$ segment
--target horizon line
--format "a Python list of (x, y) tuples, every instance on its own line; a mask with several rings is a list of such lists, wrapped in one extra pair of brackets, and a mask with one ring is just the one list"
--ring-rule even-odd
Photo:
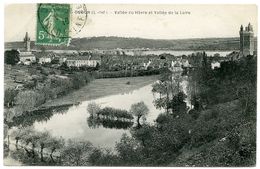
[[(176, 40), (189, 40), (204, 39), (216, 39), (220, 38), (218, 39), (225, 38), (239, 38), (239, 36), (233, 37), (235, 36), (227, 37), (208, 37), (202, 38), (198, 37), (186, 38), (168, 39), (156, 39), (152, 38), (136, 37), (132, 37), (116, 36), (92, 36), (90, 37), (83, 37), (71, 38), (71, 40), (76, 39), (82, 39), (86, 38), (84, 39), (98, 38), (102, 37), (107, 38), (118, 38), (133, 39), (137, 39), (152, 40), (163, 40), (167, 41)], [(4, 41), (4, 43), (17, 42), (23, 42), (23, 40), (19, 41)], [(254, 38), (257, 38), (257, 36), (254, 36)], [(35, 42), (35, 40), (30, 40), (33, 41)]]

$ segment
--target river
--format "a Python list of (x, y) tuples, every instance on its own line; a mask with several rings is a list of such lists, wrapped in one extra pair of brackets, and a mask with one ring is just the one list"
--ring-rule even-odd
[[(15, 122), (16, 125), (29, 126), (33, 126), (36, 131), (46, 131), (50, 132), (52, 136), (59, 137), (66, 139), (72, 139), (90, 141), (94, 146), (112, 149), (115, 147), (116, 142), (119, 142), (121, 137), (123, 133), (130, 134), (129, 129), (133, 124), (134, 122), (124, 121), (124, 123), (116, 121), (107, 121), (103, 119), (102, 123), (95, 121), (92, 117), (92, 122), (89, 114), (87, 110), (89, 103), (95, 102), (101, 106), (101, 108), (108, 107), (119, 109), (123, 109), (129, 111), (132, 104), (143, 101), (150, 111), (146, 117), (146, 122), (152, 124), (156, 119), (159, 114), (164, 112), (164, 110), (156, 109), (153, 102), (159, 95), (152, 93), (152, 83), (147, 85), (137, 89), (131, 91), (127, 93), (123, 93), (105, 96), (90, 100), (86, 100), (76, 105), (70, 105), (48, 110), (38, 110), (27, 115), (26, 120), (23, 116), (16, 119)], [(180, 84), (185, 94), (187, 94), (187, 86), (188, 82), (187, 77), (181, 77), (182, 81)], [(190, 104), (189, 99), (187, 99), (186, 102), (189, 107)]]
[[(125, 52), (126, 54), (131, 55), (137, 54), (140, 55), (150, 55), (154, 54), (155, 55), (159, 55), (165, 53), (170, 54), (175, 56), (190, 55), (193, 53), (199, 52), (203, 52), (203, 50), (197, 51), (189, 50), (191, 51), (185, 51), (169, 50), (148, 50), (146, 51), (137, 51), (139, 52), (133, 51), (129, 51)], [(208, 56), (214, 56), (214, 54), (219, 53), (221, 57), (225, 57), (226, 55), (231, 53), (232, 52), (234, 51), (205, 51)]]
[[(81, 139), (90, 141), (94, 146), (104, 147), (114, 149), (115, 143), (119, 141), (123, 133), (129, 134), (129, 131), (127, 129), (113, 128), (106, 128), (102, 126), (96, 128), (90, 127), (87, 120), (90, 114), (87, 111), (87, 107), (89, 103), (94, 102), (101, 105), (102, 109), (107, 106), (120, 109), (129, 110), (132, 104), (142, 101), (146, 104), (149, 109), (149, 112), (146, 118), (146, 122), (153, 123), (157, 116), (164, 111), (159, 109), (154, 106), (153, 102), (157, 96), (156, 94), (152, 93), (152, 84), (150, 84), (128, 93), (124, 93), (112, 95), (91, 100), (84, 101), (77, 105), (70, 107), (62, 113), (54, 113), (54, 115), (50, 117), (50, 119), (46, 121), (36, 121), (33, 125), (36, 131), (42, 131), (46, 130), (50, 132), (53, 136), (60, 137), (67, 139)], [(187, 93), (187, 78), (182, 78), (184, 79), (181, 85), (185, 93)], [(190, 104), (186, 101), (188, 106)]]
[(152, 88), (152, 84), (148, 85), (128, 93), (119, 94), (103, 97), (96, 99), (92, 100), (84, 101), (78, 105), (73, 106), (68, 109), (65, 113), (59, 113), (55, 114), (47, 121), (34, 122), (34, 128), (38, 131), (42, 131), (46, 130), (50, 132), (53, 136), (60, 137), (60, 136), (66, 139), (82, 139), (87, 140), (93, 143), (93, 145), (102, 147), (113, 148), (115, 145), (116, 141), (119, 141), (123, 133), (128, 133), (129, 131), (124, 129), (106, 128), (100, 126), (97, 128), (93, 128), (89, 127), (87, 120), (90, 114), (87, 111), (87, 107), (90, 102), (94, 102), (100, 104), (102, 108), (108, 106), (110, 107), (122, 109), (129, 110), (131, 105), (138, 102), (142, 101), (146, 104), (149, 109), (149, 113), (147, 117), (147, 122), (151, 123), (155, 120), (159, 113), (163, 111), (155, 108), (153, 101), (156, 96), (151, 92)]

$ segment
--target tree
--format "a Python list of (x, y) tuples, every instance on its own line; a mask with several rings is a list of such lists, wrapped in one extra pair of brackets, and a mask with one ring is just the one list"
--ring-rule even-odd
[(19, 56), (19, 52), (16, 50), (8, 50), (10, 51), (5, 51), (4, 55), (5, 59), (5, 63), (8, 64), (14, 65), (18, 63), (20, 60)]
[(140, 120), (141, 117), (144, 117), (148, 114), (149, 110), (148, 108), (143, 101), (136, 103), (131, 105), (130, 112), (132, 112), (137, 118), (137, 124), (138, 126), (136, 127), (140, 128), (141, 127)]
[(49, 142), (49, 146), (51, 149), (50, 157), (53, 163), (54, 162), (55, 162), (53, 157), (53, 153), (58, 149), (60, 149), (64, 147), (65, 141), (63, 138), (58, 138), (52, 137), (54, 138), (51, 138)]
[(44, 148), (45, 148), (49, 145), (48, 143), (50, 142), (51, 138), (51, 136), (49, 132), (48, 131), (44, 131), (44, 132), (39, 133), (39, 138), (40, 136), (39, 140), (40, 150), (41, 159), (42, 163), (44, 161), (43, 156), (43, 152)]
[(66, 62), (63, 62), (60, 67), (61, 70), (68, 70), (69, 68)]
[(72, 139), (68, 140), (68, 144), (61, 153), (61, 156), (63, 164), (67, 166), (84, 166), (88, 165), (88, 160), (87, 160), (90, 154), (93, 149), (93, 147), (91, 143), (87, 141), (81, 140), (82, 141), (70, 140)]
[(11, 137), (12, 135), (15, 139), (16, 143), (16, 149), (18, 150), (19, 141), (23, 136), (23, 135), (26, 133), (21, 130), (23, 129), (18, 128), (13, 130), (12, 129)]
[(111, 150), (108, 149), (94, 148), (89, 157), (88, 160), (91, 166), (118, 166), (119, 164), (118, 156), (114, 154)]
[(131, 137), (124, 133), (121, 138), (120, 143), (119, 141), (116, 145), (116, 149), (119, 155), (119, 158), (122, 164), (125, 165), (131, 165), (129, 166), (135, 165), (135, 166), (142, 162), (142, 158), (139, 151), (140, 151), (140, 146), (136, 140), (132, 137)]
[(177, 94), (178, 95), (173, 96), (173, 100), (172, 98), (170, 106), (172, 109), (173, 114), (177, 116), (178, 115), (179, 115), (185, 111), (186, 111), (186, 107), (187, 109), (186, 105), (185, 100), (187, 96), (186, 96), (184, 92), (182, 92), (182, 91)]
[(154, 130), (153, 126), (151, 126), (147, 124), (146, 124), (141, 127), (143, 128), (135, 129), (137, 128), (132, 128), (130, 131), (132, 135), (132, 137), (136, 139), (141, 141), (143, 147), (146, 147), (148, 141), (149, 142), (150, 142), (152, 138), (152, 134)]
[[(35, 150), (34, 152), (37, 143), (40, 138), (40, 135), (37, 133), (36, 132), (33, 128), (34, 127), (28, 127), (21, 129), (21, 132), (19, 133), (20, 139), (24, 145), (23, 147), (24, 149), (27, 153), (30, 158), (31, 154), (34, 159), (35, 157)], [(32, 150), (30, 151), (28, 150), (28, 146), (31, 142), (32, 148)]]
[(101, 109), (100, 105), (96, 104), (98, 103), (92, 102), (90, 104), (89, 102), (87, 109), (88, 113), (92, 116), (96, 115)]
[(175, 94), (178, 94), (180, 90), (180, 84), (182, 80), (181, 75), (177, 73), (175, 73), (173, 74), (170, 70), (166, 69), (161, 74), (159, 81), (153, 84), (153, 87), (152, 92), (155, 93), (159, 93), (160, 95), (160, 97), (156, 99), (155, 99), (154, 103), (157, 108), (163, 108), (165, 109), (168, 114), (171, 107), (171, 100), (174, 98)]

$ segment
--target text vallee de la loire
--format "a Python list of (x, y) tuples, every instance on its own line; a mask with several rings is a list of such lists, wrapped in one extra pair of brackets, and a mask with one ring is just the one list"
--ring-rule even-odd
[(178, 10), (174, 11), (127, 11), (121, 10), (123, 11), (114, 11), (114, 14), (119, 15), (125, 14), (140, 15), (151, 15), (149, 14), (158, 15), (188, 15), (192, 13), (189, 11), (176, 11)]

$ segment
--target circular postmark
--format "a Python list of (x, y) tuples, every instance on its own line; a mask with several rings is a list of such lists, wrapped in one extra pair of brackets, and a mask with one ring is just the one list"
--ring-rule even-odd
[(72, 37), (73, 37), (80, 32), (81, 32), (81, 30), (85, 27), (87, 19), (87, 9), (85, 4), (73, 4), (71, 8), (71, 18), (70, 33)]
[(48, 35), (51, 38), (71, 38), (73, 37), (81, 31), (85, 25), (87, 20), (87, 9), (85, 4), (39, 4), (38, 7), (37, 11), (38, 19), (38, 23), (42, 28)]

